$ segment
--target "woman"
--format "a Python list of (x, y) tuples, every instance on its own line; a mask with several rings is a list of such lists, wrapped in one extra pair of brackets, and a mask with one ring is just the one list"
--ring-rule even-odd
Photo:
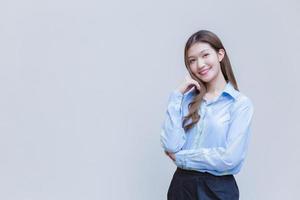
[(168, 200), (187, 200), (191, 199), (208, 200), (214, 199), (231, 200), (239, 199), (239, 190), (233, 175), (239, 172), (246, 156), (249, 139), (251, 122), (253, 114), (253, 105), (250, 99), (238, 90), (238, 88), (227, 53), (220, 39), (212, 32), (206, 30), (202, 30), (193, 34), (188, 40), (186, 44), (184, 53), (186, 66), (189, 74), (178, 88), (172, 92), (170, 96), (166, 114), (166, 118), (163, 124), (161, 134), (161, 143), (166, 153), (174, 162), (177, 166), (168, 190)]

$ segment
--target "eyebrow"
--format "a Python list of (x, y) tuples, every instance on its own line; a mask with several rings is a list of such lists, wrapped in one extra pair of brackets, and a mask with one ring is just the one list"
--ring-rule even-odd
[[(210, 49), (205, 49), (201, 51), (200, 51), (199, 55), (200, 54), (205, 51)], [(188, 58), (195, 57), (193, 56), (189, 56)]]

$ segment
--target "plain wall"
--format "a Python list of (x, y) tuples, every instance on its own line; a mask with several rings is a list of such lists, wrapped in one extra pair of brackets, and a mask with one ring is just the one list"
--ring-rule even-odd
[(0, 8), (0, 199), (11, 200), (63, 200), (67, 199), (80, 200), (112, 199), (135, 200), (166, 199), (167, 190), (176, 166), (163, 152), (159, 140), (160, 129), (164, 118), (168, 98), (171, 91), (178, 87), (187, 72), (183, 60), (184, 45), (189, 36), (200, 29), (211, 30), (221, 38), (229, 56), (241, 91), (253, 100), (255, 109), (249, 153), (241, 172), (236, 176), (242, 200), (297, 199), (300, 162), (300, 141), (299, 104), (300, 98), (298, 86), (300, 41), (300, 2), (295, 0), (278, 1), (264, 0), (242, 1), (160, 1), (156, 0), (146, 1), (46, 0), (1, 0)]

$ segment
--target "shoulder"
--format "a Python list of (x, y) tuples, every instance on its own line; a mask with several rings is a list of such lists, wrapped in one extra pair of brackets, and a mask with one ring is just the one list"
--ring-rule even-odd
[(245, 109), (253, 111), (254, 109), (254, 105), (252, 100), (247, 96), (243, 93), (239, 91), (237, 91), (237, 95), (234, 101), (233, 106), (233, 110), (236, 110)]

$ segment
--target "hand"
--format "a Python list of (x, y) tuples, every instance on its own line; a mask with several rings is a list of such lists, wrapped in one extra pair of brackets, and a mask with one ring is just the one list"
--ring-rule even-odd
[(165, 151), (166, 155), (170, 157), (170, 160), (171, 158), (174, 162), (176, 159), (175, 154), (170, 152)]
[(190, 90), (192, 87), (196, 87), (196, 89), (200, 91), (201, 87), (199, 83), (195, 80), (188, 74), (185, 78), (181, 85), (178, 88), (178, 90), (183, 94)]

